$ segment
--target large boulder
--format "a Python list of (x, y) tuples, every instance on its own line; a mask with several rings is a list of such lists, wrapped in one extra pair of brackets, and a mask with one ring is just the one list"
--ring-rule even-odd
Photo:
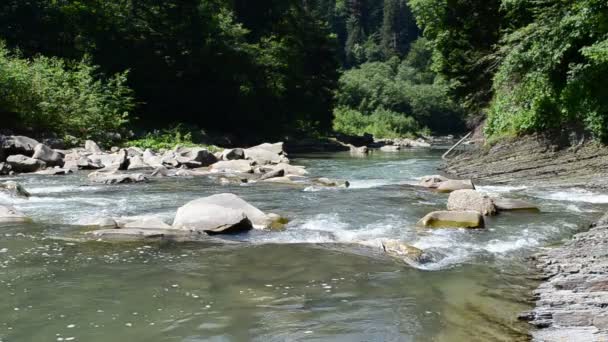
[(97, 171), (92, 173), (88, 176), (89, 180), (95, 183), (105, 184), (109, 185), (118, 184), (141, 183), (149, 181), (145, 175), (136, 173), (130, 174), (123, 174), (111, 172), (101, 172)]
[(261, 211), (234, 194), (225, 193), (211, 196), (191, 201), (182, 207), (178, 209), (173, 225), (174, 228), (205, 232), (213, 234), (239, 232), (249, 230), (253, 228), (263, 229), (269, 227), (273, 220), (267, 215)]
[(281, 163), (274, 165), (265, 167), (264, 170), (284, 170), (286, 175), (291, 175), (304, 176), (308, 174), (308, 172), (305, 168), (304, 166), (294, 165), (289, 164), (285, 163)]
[(272, 144), (266, 143), (246, 149), (245, 154), (246, 159), (252, 160), (261, 165), (284, 163), (289, 163), (289, 158), (288, 160), (283, 149), (283, 142)]
[(220, 173), (253, 173), (253, 166), (254, 162), (249, 160), (231, 160), (229, 161), (220, 161), (211, 165), (210, 170), (211, 172)]
[(6, 156), (22, 154), (21, 155), (29, 156), (29, 157), (33, 156), (35, 147), (40, 143), (33, 139), (23, 136), (10, 136), (5, 138), (2, 144), (2, 148), (5, 152)]
[(452, 228), (483, 228), (485, 224), (483, 217), (478, 211), (436, 211), (428, 214), (418, 222), (418, 225), (424, 227), (433, 227), (437, 228), (441, 227)]
[(245, 159), (245, 151), (241, 148), (236, 148), (234, 149), (227, 149), (222, 152), (221, 153), (221, 160), (238, 160)]
[(429, 176), (425, 176), (420, 179), (419, 184), (420, 186), (428, 188), (437, 188), (441, 183), (449, 180), (448, 178), (438, 175), (431, 175)]
[(445, 193), (449, 193), (457, 190), (470, 189), (475, 190), (475, 186), (471, 180), (447, 180), (442, 182), (436, 187), (437, 191)]
[(94, 153), (101, 153), (103, 152), (101, 148), (95, 142), (91, 140), (86, 140), (85, 143), (85, 149), (87, 152)]
[(26, 216), (22, 213), (12, 207), (0, 205), (0, 223), (22, 223), (31, 222), (31, 219)]
[(152, 167), (157, 168), (163, 166), (162, 160), (162, 156), (157, 156), (154, 152), (149, 149), (146, 149), (143, 153), (143, 154), (142, 158), (144, 163), (151, 166)]
[(451, 211), (476, 211), (485, 216), (495, 215), (497, 211), (493, 200), (486, 195), (484, 195), (475, 190), (466, 189), (464, 190), (457, 190), (450, 193), (447, 205), (447, 209)]
[(525, 211), (538, 212), (541, 210), (537, 206), (528, 202), (522, 200), (505, 198), (497, 198), (493, 200), (495, 206), (498, 211)]
[(47, 166), (60, 166), (60, 167), (64, 165), (64, 156), (60, 153), (43, 144), (39, 144), (35, 146), (34, 151), (32, 158), (40, 160), (46, 163)]
[(6, 181), (8, 182), (0, 183), (0, 192), (8, 194), (10, 197), (21, 198), (28, 198), (30, 197), (30, 193), (20, 184), (16, 182), (12, 181)]
[(28, 157), (24, 155), (12, 155), (7, 158), (6, 163), (11, 166), (12, 170), (19, 173), (26, 173), (35, 172), (46, 167), (46, 163), (40, 160)]

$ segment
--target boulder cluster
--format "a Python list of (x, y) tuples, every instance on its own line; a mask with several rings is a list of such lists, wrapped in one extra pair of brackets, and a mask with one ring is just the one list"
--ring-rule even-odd
[(502, 211), (539, 211), (538, 207), (530, 203), (521, 200), (504, 198), (492, 198), (476, 190), (472, 180), (453, 180), (437, 175), (423, 177), (419, 183), (420, 186), (438, 191), (444, 193), (449, 193), (449, 196), (446, 211), (435, 211), (428, 214), (418, 222), (419, 226), (425, 227), (478, 228), (485, 228), (485, 221), (484, 217), (496, 215)]

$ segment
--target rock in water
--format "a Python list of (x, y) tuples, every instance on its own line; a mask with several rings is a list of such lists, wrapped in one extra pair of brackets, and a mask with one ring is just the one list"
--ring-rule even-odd
[(382, 247), (385, 252), (390, 255), (401, 259), (405, 259), (416, 262), (420, 262), (423, 256), (423, 251), (417, 248), (397, 240), (383, 240), (382, 243)]
[(401, 150), (401, 146), (397, 145), (385, 145), (387, 146), (383, 146), (379, 149), (383, 152), (398, 152)]
[(176, 149), (175, 153), (177, 154), (176, 159), (180, 165), (184, 165), (190, 168), (205, 167), (213, 164), (218, 161), (216, 157), (210, 152), (204, 148), (195, 147), (193, 148), (180, 148)]
[(46, 167), (46, 163), (40, 160), (31, 158), (24, 155), (12, 155), (7, 158), (7, 164), (11, 166), (12, 170), (16, 172), (23, 173), (35, 172)]
[(430, 188), (437, 188), (441, 183), (449, 180), (448, 178), (438, 175), (432, 175), (430, 176), (425, 176), (420, 180), (419, 185), (423, 187)]
[(34, 151), (32, 158), (40, 160), (46, 163), (47, 166), (57, 166), (62, 167), (64, 164), (64, 156), (56, 151), (47, 146), (43, 144), (39, 144), (35, 146)]
[(483, 217), (479, 212), (475, 211), (436, 211), (428, 214), (418, 222), (418, 225), (424, 227), (433, 227), (437, 228), (441, 227), (452, 228), (483, 228), (485, 224)]
[(16, 182), (12, 181), (6, 181), (8, 182), (0, 183), (0, 192), (4, 192), (8, 193), (11, 197), (22, 198), (29, 198), (30, 196), (29, 192), (20, 184)]
[(245, 156), (247, 159), (255, 161), (258, 165), (262, 165), (284, 163), (289, 163), (289, 161), (286, 157), (283, 148), (283, 143), (279, 143), (273, 144), (266, 143), (253, 147), (249, 148), (245, 150)]
[(523, 211), (540, 212), (540, 209), (535, 205), (525, 201), (516, 199), (500, 198), (496, 198), (498, 199), (494, 199), (494, 203), (498, 211)]
[(447, 209), (451, 211), (476, 211), (485, 216), (496, 215), (496, 208), (492, 199), (487, 196), (482, 194), (475, 190), (470, 190), (457, 190), (452, 192), (448, 198)]
[(85, 149), (87, 152), (94, 153), (101, 153), (103, 152), (99, 146), (94, 141), (90, 140), (86, 140), (85, 143)]
[(9, 136), (4, 139), (2, 147), (5, 150), (6, 156), (15, 155), (19, 154), (31, 157), (34, 153), (34, 148), (40, 143), (33, 139), (23, 136)]
[(0, 223), (24, 223), (32, 221), (22, 213), (16, 210), (15, 208), (6, 206), (0, 205)]
[(457, 190), (470, 189), (475, 190), (475, 186), (471, 180), (447, 180), (440, 183), (439, 184), (436, 189), (440, 192), (448, 193)]
[(313, 184), (322, 186), (327, 187), (339, 187), (346, 188), (350, 187), (350, 183), (348, 181), (325, 178), (319, 178), (314, 180), (313, 179)]
[(263, 229), (268, 227), (272, 222), (271, 218), (236, 195), (228, 193), (223, 193), (195, 200), (178, 209), (173, 226), (174, 228), (198, 231), (203, 231), (209, 233), (229, 233), (249, 230), (253, 228)]
[(277, 169), (279, 170), (273, 170), (266, 173), (262, 175), (259, 179), (260, 181), (272, 178), (281, 177), (283, 177), (285, 174), (285, 170), (281, 169)]

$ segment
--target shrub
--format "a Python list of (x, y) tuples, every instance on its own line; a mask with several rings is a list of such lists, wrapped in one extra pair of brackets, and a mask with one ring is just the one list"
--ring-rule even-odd
[(109, 138), (108, 133), (120, 133), (124, 125), (128, 120), (129, 113), (134, 107), (132, 92), (127, 86), (127, 71), (105, 78), (98, 73), (98, 67), (92, 65), (86, 58), (77, 62), (69, 62), (57, 58), (37, 57), (31, 60), (20, 58), (18, 54), (12, 53), (0, 41), (0, 112), (15, 114), (21, 127), (35, 130), (55, 133), (62, 137), (75, 137), (79, 140), (91, 139), (103, 142)]
[(361, 135), (368, 133), (373, 135), (378, 138), (388, 138), (411, 137), (420, 130), (420, 127), (414, 119), (408, 116), (380, 108), (375, 111), (370, 115), (366, 115), (356, 110), (345, 107), (337, 107), (334, 112), (335, 119), (333, 128), (337, 132), (352, 135)]
[(149, 149), (157, 151), (160, 150), (168, 150), (177, 146), (190, 147), (206, 147), (209, 151), (214, 152), (221, 151), (222, 149), (213, 145), (204, 145), (195, 143), (193, 137), (195, 134), (191, 131), (187, 130), (180, 125), (176, 125), (175, 127), (168, 129), (147, 133), (144, 137), (126, 142), (126, 146), (138, 147), (144, 149)]

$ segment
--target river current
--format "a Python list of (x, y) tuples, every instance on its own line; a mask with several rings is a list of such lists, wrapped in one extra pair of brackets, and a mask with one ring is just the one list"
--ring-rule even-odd
[[(423, 175), (436, 174), (442, 150), (414, 150), (395, 153), (375, 153), (360, 159), (347, 153), (298, 155), (291, 163), (307, 166), (311, 175), (350, 180), (350, 189), (297, 188), (278, 184), (220, 185), (205, 177), (156, 179), (146, 184), (108, 186), (90, 185), (84, 173), (66, 176), (20, 176), (3, 178), (19, 181), (33, 195), (28, 201), (0, 196), (0, 203), (10, 203), (34, 219), (33, 224), (0, 226), (0, 342), (74, 341), (102, 342), (115, 341), (508, 341), (525, 340), (529, 327), (516, 321), (516, 314), (531, 308), (529, 293), (537, 284), (525, 258), (543, 248), (558, 244), (608, 209), (608, 195), (581, 189), (530, 188), (526, 184), (478, 186), (478, 190), (497, 196), (520, 198), (538, 204), (542, 213), (507, 213), (488, 219), (484, 230), (418, 229), (414, 224), (429, 211), (446, 209), (447, 195), (411, 186)], [(177, 208), (193, 199), (221, 192), (235, 193), (265, 212), (274, 212), (292, 219), (284, 232), (252, 232), (229, 238), (233, 243), (117, 243), (83, 242), (66, 239), (97, 218), (155, 215), (170, 224)], [(402, 240), (431, 254), (432, 262), (411, 265), (355, 243), (373, 244), (386, 238)]]

